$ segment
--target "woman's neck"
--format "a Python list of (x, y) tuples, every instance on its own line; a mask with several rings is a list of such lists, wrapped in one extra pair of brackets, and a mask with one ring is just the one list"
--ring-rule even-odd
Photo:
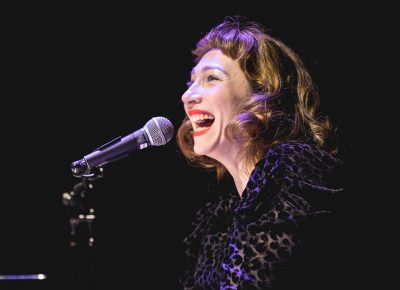
[(241, 169), (236, 167), (236, 168), (229, 170), (228, 170), (233, 178), (235, 185), (235, 186), (240, 197), (242, 197), (242, 195), (247, 184), (250, 176), (250, 174), (247, 174), (244, 169)]
[(244, 190), (246, 186), (250, 176), (250, 172), (244, 167), (244, 163), (242, 161), (238, 160), (238, 156), (241, 148), (240, 144), (234, 143), (228, 148), (224, 148), (220, 154), (216, 154), (213, 156), (208, 156), (218, 161), (223, 164), (234, 180), (235, 186), (240, 197), (241, 197)]

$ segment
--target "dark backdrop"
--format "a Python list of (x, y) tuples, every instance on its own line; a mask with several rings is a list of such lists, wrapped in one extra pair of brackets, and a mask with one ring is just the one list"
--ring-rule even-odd
[(344, 152), (346, 148), (342, 132), (346, 113), (345, 99), (351, 97), (344, 93), (343, 88), (349, 80), (345, 68), (348, 60), (349, 46), (345, 44), (352, 29), (345, 20), (349, 17), (341, 8), (327, 5), (308, 7), (289, 4), (273, 5), (266, 1), (262, 8), (254, 4), (225, 8), (206, 3), (175, 8), (154, 4), (147, 8), (133, 5), (124, 7), (115, 4), (111, 6), (24, 6), (4, 12), (9, 14), (3, 28), (6, 66), (5, 92), (2, 97), (2, 162), (3, 166), (0, 210), (1, 236), (0, 274), (45, 273), (49, 278), (45, 281), (0, 281), (0, 288), (10, 285), (10, 289), (35, 288), (69, 289), (70, 285), (84, 290), (90, 278), (96, 286), (106, 284), (110, 286), (135, 285), (139, 282), (151, 285), (142, 289), (176, 289), (182, 254), (181, 241), (190, 229), (190, 222), (197, 208), (211, 196), (206, 190), (215, 182), (214, 176), (189, 166), (179, 153), (174, 139), (165, 146), (149, 148), (105, 167), (104, 178), (93, 182), (94, 188), (88, 193), (96, 215), (95, 248), (87, 249), (85, 237), (77, 242), (82, 246), (74, 249), (69, 246), (68, 212), (61, 199), (63, 192), (69, 192), (79, 180), (71, 175), (69, 167), (71, 162), (81, 158), (95, 148), (118, 136), (127, 134), (140, 128), (153, 116), (163, 116), (169, 119), (177, 130), (184, 115), (179, 96), (185, 91), (193, 58), (190, 52), (199, 38), (225, 16), (239, 14), (267, 25), (272, 33), (298, 52), (309, 68), (319, 88), (322, 100), (321, 107), (340, 129)]

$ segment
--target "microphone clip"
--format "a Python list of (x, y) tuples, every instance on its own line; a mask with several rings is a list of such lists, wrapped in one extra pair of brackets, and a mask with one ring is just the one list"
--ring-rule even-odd
[(71, 171), (74, 177), (81, 178), (85, 178), (89, 180), (95, 180), (103, 177), (103, 173), (104, 171), (103, 167), (99, 166), (98, 166), (94, 168), (90, 168), (87, 164), (86, 160), (83, 157), (83, 159), (73, 162), (71, 166)]

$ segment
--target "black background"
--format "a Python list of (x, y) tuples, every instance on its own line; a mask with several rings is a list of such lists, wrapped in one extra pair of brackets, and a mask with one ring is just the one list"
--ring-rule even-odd
[[(210, 2), (175, 8), (158, 4), (120, 6), (114, 5), (77, 6), (61, 5), (45, 6), (31, 5), (3, 11), (8, 16), (3, 27), (3, 43), (5, 47), (6, 77), (1, 109), (2, 139), (1, 145), (3, 169), (0, 210), (1, 236), (0, 274), (18, 274), (43, 273), (48, 276), (48, 281), (0, 281), (0, 288), (8, 286), (12, 289), (38, 289), (48, 287), (54, 289), (86, 289), (89, 278), (97, 288), (101, 285), (115, 286), (145, 284), (145, 289), (177, 289), (177, 279), (181, 266), (182, 248), (181, 241), (190, 229), (190, 222), (197, 208), (209, 198), (208, 185), (216, 182), (214, 176), (188, 165), (179, 153), (174, 139), (165, 146), (148, 148), (106, 167), (103, 180), (95, 181), (90, 196), (96, 214), (95, 245), (94, 249), (73, 249), (68, 246), (69, 232), (67, 211), (61, 200), (62, 193), (67, 192), (80, 180), (72, 176), (69, 167), (71, 162), (81, 158), (95, 148), (118, 136), (127, 134), (140, 128), (153, 116), (163, 116), (170, 119), (176, 130), (184, 116), (180, 97), (185, 90), (193, 60), (191, 50), (198, 39), (225, 16), (238, 14), (265, 24), (273, 35), (281, 39), (300, 55), (310, 70), (321, 94), (321, 108), (340, 129), (343, 153), (347, 150), (344, 131), (349, 96), (344, 88), (349, 85), (349, 57), (353, 53), (350, 42), (354, 28), (349, 20), (349, 11), (335, 6), (295, 6), (288, 4), (273, 5), (267, 1), (261, 8), (257, 2), (239, 6), (216, 5)], [(94, 275), (89, 274), (91, 266), (95, 266)]]

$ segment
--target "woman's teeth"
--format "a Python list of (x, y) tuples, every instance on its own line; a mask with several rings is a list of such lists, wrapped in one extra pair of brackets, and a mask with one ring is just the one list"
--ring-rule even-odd
[(193, 128), (194, 132), (198, 132), (206, 130), (209, 128), (210, 128), (214, 121), (214, 116), (209, 114), (195, 114), (191, 116), (190, 117), (190, 118), (193, 124)]
[(214, 120), (214, 116), (206, 114), (196, 114), (191, 116), (190, 117), (191, 121), (195, 123), (196, 122), (200, 120), (206, 120), (204, 119)]

